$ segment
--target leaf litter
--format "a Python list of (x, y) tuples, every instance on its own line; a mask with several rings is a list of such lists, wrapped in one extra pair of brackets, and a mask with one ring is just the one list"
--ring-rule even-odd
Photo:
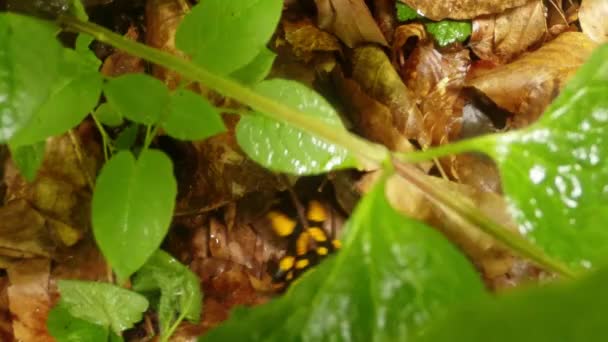
[[(583, 0), (581, 6), (552, 6), (542, 1), (504, 0), (425, 2), (413, 0), (402, 1), (420, 16), (405, 23), (397, 22), (394, 1), (373, 1), (370, 8), (365, 1), (317, 0), (313, 4), (286, 0), (281, 21), (267, 48), (276, 55), (269, 78), (279, 77), (297, 80), (320, 92), (338, 111), (345, 126), (363, 136), (396, 151), (406, 152), (462, 140), (467, 120), (462, 114), (472, 107), (485, 119), (486, 127), (475, 134), (522, 128), (535, 122), (598, 44), (606, 41), (606, 26), (597, 16), (606, 11), (605, 1)], [(203, 141), (181, 142), (162, 134), (153, 142), (172, 157), (178, 182), (178, 194), (172, 227), (162, 247), (198, 275), (204, 295), (201, 323), (183, 322), (173, 337), (178, 340), (201, 335), (227, 320), (233, 307), (260, 305), (280, 295), (272, 280), (272, 273), (288, 248), (273, 232), (265, 214), (276, 207), (292, 207), (294, 220), (299, 220), (296, 208), (311, 199), (322, 199), (331, 213), (331, 227), (324, 227), (328, 233), (338, 234), (357, 197), (369, 191), (376, 173), (353, 174), (345, 170), (314, 177), (290, 177), (269, 171), (247, 157), (235, 139), (239, 105), (197, 84), (189, 83), (176, 73), (98, 43), (92, 48), (103, 60), (102, 73), (109, 76), (149, 72), (173, 90), (184, 86), (203, 95), (210, 102), (227, 110), (222, 116), (228, 131)], [(57, 283), (62, 279), (112, 281), (111, 275), (90, 234), (91, 177), (96, 175), (103, 161), (99, 137), (90, 118), (75, 129), (75, 138), (65, 135), (47, 140), (44, 162), (33, 183), (25, 181), (9, 158), (4, 164), (3, 181), (6, 188), (0, 212), (0, 267), (5, 270), (0, 277), (0, 333), (20, 340), (50, 340), (44, 317), (59, 298)], [(497, 291), (553, 276), (517, 256), (496, 241), (450, 214), (399, 178), (392, 178), (386, 185), (387, 198), (395, 209), (437, 228), (467, 255), (490, 288)], [(130, 38), (179, 56), (187, 56), (174, 46), (177, 27), (190, 8), (184, 0), (157, 0), (127, 5), (110, 1), (84, 1), (92, 18)], [(422, 168), (425, 177), (471, 202), (497, 221), (516, 231), (504, 200), (496, 167), (488, 160), (473, 154), (452, 157)], [(447, 19), (471, 21), (471, 38), (442, 45), (424, 24)], [(123, 334), (127, 341), (141, 341), (158, 329), (158, 316), (149, 310), (145, 320)], [(126, 130), (124, 124), (109, 131), (116, 137)], [(505, 115), (506, 126), (496, 125), (496, 115)], [(350, 204), (343, 206), (345, 192)], [(138, 130), (133, 139), (143, 139)], [(576, 12), (582, 29), (576, 25)]]

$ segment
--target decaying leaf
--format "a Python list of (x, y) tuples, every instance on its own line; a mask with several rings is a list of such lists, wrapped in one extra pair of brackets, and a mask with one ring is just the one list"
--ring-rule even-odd
[[(421, 146), (427, 146), (430, 142), (429, 136), (422, 128), (422, 116), (414, 100), (411, 92), (405, 85), (382, 49), (372, 46), (366, 46), (355, 49), (352, 58), (352, 78), (368, 96), (387, 107), (391, 115), (392, 125), (384, 125), (387, 129), (394, 128), (407, 139), (416, 139)], [(370, 121), (375, 119), (369, 118), (364, 121)], [(371, 112), (364, 115), (373, 115)]]
[(375, 43), (386, 46), (388, 45), (386, 40), (371, 14), (364, 0), (314, 0), (317, 5), (318, 13), (319, 27), (328, 31), (334, 34), (339, 38), (348, 46), (352, 48), (365, 43)]
[(46, 259), (32, 259), (18, 262), (8, 269), (8, 275), (11, 284), (8, 289), (8, 296), (10, 308), (13, 319), (13, 326), (14, 336), (17, 341), (33, 341), (50, 342), (54, 341), (47, 332), (46, 323), (46, 318), (51, 305), (51, 301), (49, 297), (48, 291), (50, 260)]
[(480, 15), (498, 13), (502, 12), (507, 9), (523, 5), (530, 0), (454, 0), (438, 1), (416, 0), (399, 0), (414, 9), (425, 17), (434, 20), (441, 20), (446, 18), (457, 19), (471, 19)]
[(394, 12), (395, 5), (393, 0), (377, 0), (373, 2), (374, 9), (373, 7), (374, 16), (377, 22), (379, 27), (387, 41), (391, 43), (393, 39), (393, 35), (397, 22), (395, 17)]
[(608, 42), (608, 1), (602, 0), (582, 0), (582, 4), (578, 13), (580, 24), (584, 33), (590, 38), (599, 44)]
[(285, 33), (285, 40), (292, 46), (292, 50), (295, 56), (305, 62), (309, 62), (313, 57), (313, 52), (327, 52), (340, 51), (341, 49), (339, 42), (333, 35), (321, 30), (316, 26), (312, 22), (310, 19), (303, 19), (298, 21), (293, 21), (283, 20), (282, 23), (283, 29)]
[(423, 130), (430, 138), (431, 145), (438, 145), (454, 141), (459, 135), (464, 102), (461, 92), (470, 63), (469, 53), (466, 49), (458, 51), (441, 53), (435, 49), (433, 43), (429, 42), (419, 43), (410, 56), (401, 71), (407, 86), (413, 93), (423, 118)]
[(512, 113), (516, 114), (511, 124), (512, 127), (521, 127), (535, 121), (580, 66), (588, 57), (597, 45), (581, 32), (565, 32), (539, 49), (520, 58), (509, 64), (501, 66), (468, 81), (467, 85), (480, 90), (500, 107)]
[(5, 257), (16, 258), (51, 257), (55, 248), (55, 243), (52, 238), (50, 231), (47, 225), (47, 221), (39, 212), (34, 209), (24, 200), (20, 199), (11, 202), (0, 208), (0, 255)]
[(498, 14), (479, 17), (473, 20), (473, 32), (470, 40), (469, 45), (475, 54), (482, 59), (492, 61), (496, 63), (505, 63), (520, 54), (543, 37), (546, 31), (545, 12), (545, 7), (541, 0), (530, 2), (522, 6), (510, 9)]

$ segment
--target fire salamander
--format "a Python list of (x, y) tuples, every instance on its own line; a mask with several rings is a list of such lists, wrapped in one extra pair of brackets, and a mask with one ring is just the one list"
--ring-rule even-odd
[(287, 254), (280, 259), (277, 269), (273, 277), (273, 281), (278, 289), (284, 288), (309, 268), (317, 264), (325, 257), (341, 247), (340, 241), (329, 237), (323, 228), (323, 224), (329, 217), (325, 207), (319, 201), (313, 200), (308, 203), (306, 213), (306, 217), (308, 228), (306, 228), (298, 221), (279, 211), (274, 210), (270, 211), (267, 215), (273, 230), (280, 237), (288, 239), (288, 245)]

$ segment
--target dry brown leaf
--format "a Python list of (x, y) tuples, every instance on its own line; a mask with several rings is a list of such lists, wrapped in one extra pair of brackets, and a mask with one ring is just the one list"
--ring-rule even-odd
[[(405, 85), (382, 49), (374, 46), (367, 46), (355, 49), (352, 59), (352, 78), (368, 96), (385, 106), (389, 110), (392, 124), (388, 127), (393, 127), (407, 139), (416, 139), (421, 146), (428, 146), (430, 140), (427, 133), (422, 128), (422, 116), (412, 96), (411, 92)], [(377, 119), (371, 118), (362, 119), (369, 122)], [(374, 115), (372, 112), (365, 115)]]
[[(171, 54), (184, 58), (188, 58), (186, 54), (176, 48), (175, 43), (175, 33), (184, 16), (190, 11), (189, 7), (185, 1), (181, 0), (151, 0), (146, 2), (145, 16), (146, 20), (146, 44)], [(159, 79), (164, 81), (167, 86), (171, 89), (177, 88), (181, 80), (181, 76), (176, 72), (157, 65), (153, 65), (152, 70), (152, 74)]]
[(469, 51), (464, 49), (458, 51), (441, 53), (434, 48), (434, 44), (430, 41), (418, 44), (410, 56), (402, 69), (402, 74), (406, 82), (407, 87), (413, 92), (423, 117), (423, 130), (429, 136), (431, 145), (439, 145), (455, 140), (460, 134), (461, 121), (464, 102), (461, 92), (470, 62)]
[(500, 107), (512, 113), (516, 114), (511, 123), (511, 127), (523, 127), (536, 120), (548, 105), (591, 53), (596, 44), (582, 33), (576, 32), (565, 32), (539, 49), (520, 58), (509, 64), (495, 68), (468, 81), (467, 85), (480, 90)]
[(578, 13), (581, 27), (584, 33), (590, 38), (599, 44), (608, 42), (608, 1), (604, 0), (582, 0), (582, 3)]
[(31, 208), (27, 201), (20, 199), (10, 202), (0, 209), (0, 255), (12, 258), (21, 258), (50, 257), (55, 249), (55, 244), (47, 227), (45, 218), (37, 211)]
[(9, 306), (8, 293), (8, 288), (10, 284), (7, 274), (0, 277), (0, 341), (13, 341), (14, 337), (11, 314)]
[(426, 40), (427, 38), (426, 30), (423, 24), (419, 23), (412, 23), (398, 26), (394, 33), (394, 38), (392, 48), (392, 61), (399, 71), (405, 63), (407, 57), (404, 53), (404, 47), (410, 39), (416, 39), (422, 41)]
[(326, 32), (321, 30), (314, 25), (311, 20), (306, 18), (298, 21), (293, 21), (283, 20), (282, 24), (285, 35), (285, 39), (292, 47), (292, 51), (296, 57), (307, 63), (314, 57), (313, 53), (322, 51), (327, 52), (340, 51), (341, 49), (340, 45), (336, 37)]
[(427, 18), (434, 20), (440, 20), (448, 18), (455, 19), (471, 19), (481, 15), (488, 14), (500, 13), (508, 9), (526, 4), (529, 0), (448, 0), (440, 1), (418, 0), (399, 0), (414, 9)]
[(318, 19), (319, 27), (332, 33), (342, 40), (346, 45), (352, 48), (364, 43), (376, 43), (382, 45), (389, 46), (385, 38), (374, 19), (364, 0), (315, 0), (318, 11)]
[(482, 59), (492, 61), (498, 63), (505, 63), (525, 51), (544, 36), (546, 30), (545, 13), (545, 8), (542, 1), (538, 0), (519, 7), (513, 8), (499, 14), (484, 16), (474, 19), (472, 23), (473, 29), (469, 45), (475, 54)]
[(373, 9), (375, 18), (381, 31), (388, 42), (391, 43), (393, 39), (393, 36), (397, 22), (395, 14), (395, 4), (394, 0), (375, 0), (373, 3), (374, 8)]
[(13, 326), (14, 336), (17, 341), (38, 341), (43, 342), (47, 341), (51, 342), (55, 340), (48, 333), (46, 326), (46, 320), (51, 304), (51, 300), (48, 291), (49, 280), (50, 260), (46, 259), (34, 259), (18, 262), (8, 269), (8, 276), (11, 284), (8, 289), (8, 297), (10, 306), (10, 310), (13, 318)]

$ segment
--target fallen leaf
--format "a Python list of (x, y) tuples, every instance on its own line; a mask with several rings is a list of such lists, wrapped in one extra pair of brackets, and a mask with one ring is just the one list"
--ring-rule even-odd
[[(145, 70), (145, 63), (141, 58), (130, 55), (120, 50), (117, 50), (107, 58), (106, 58), (102, 66), (101, 71), (102, 74), (109, 77), (115, 77), (129, 73), (143, 73)], [(137, 41), (139, 37), (139, 32), (134, 26), (130, 26), (125, 36), (125, 38), (135, 41)]]
[(3, 275), (0, 279), (0, 341), (11, 341), (14, 339), (14, 335), (12, 326), (12, 322), (11, 313), (9, 308), (8, 291), (7, 291), (10, 284), (9, 280), (7, 275)]
[(362, 90), (375, 100), (383, 104), (390, 110), (392, 119), (392, 124), (405, 138), (417, 140), (420, 145), (427, 146), (430, 142), (429, 136), (422, 128), (422, 116), (414, 100), (411, 92), (405, 85), (382, 49), (372, 46), (367, 46), (355, 49), (352, 59), (352, 79), (358, 83)]
[(580, 24), (583, 31), (587, 36), (599, 44), (608, 42), (608, 2), (604, 0), (582, 0), (582, 3), (578, 13)]
[(523, 5), (530, 0), (454, 0), (438, 1), (416, 0), (399, 0), (412, 8), (425, 17), (437, 21), (447, 18), (456, 19), (471, 19), (481, 15), (487, 14), (500, 13), (507, 9)]
[(313, 58), (313, 53), (321, 51), (329, 52), (340, 51), (341, 49), (339, 42), (333, 35), (321, 30), (314, 25), (310, 19), (301, 19), (303, 20), (296, 21), (282, 20), (282, 26), (285, 33), (285, 39), (292, 47), (294, 55), (307, 63)]
[(495, 68), (468, 81), (467, 85), (475, 88), (482, 92), (501, 108), (516, 114), (509, 125), (515, 128), (525, 126), (535, 121), (581, 65), (588, 57), (597, 45), (582, 33), (576, 32), (565, 32), (539, 49), (520, 58), (509, 64)]
[(382, 33), (389, 43), (393, 41), (393, 35), (397, 23), (394, 12), (395, 8), (394, 0), (377, 0), (373, 2), (374, 9), (373, 7), (374, 16)]
[(498, 14), (479, 17), (473, 20), (473, 33), (470, 40), (469, 45), (475, 54), (482, 59), (492, 61), (496, 63), (506, 63), (518, 55), (524, 52), (543, 37), (546, 31), (545, 12), (545, 7), (542, 1), (533, 1), (522, 6), (510, 9)]
[(55, 244), (47, 227), (45, 218), (37, 211), (30, 206), (26, 200), (16, 200), (8, 203), (4, 206), (0, 208), (0, 255), (13, 258), (50, 257), (55, 249)]
[(10, 305), (10, 310), (13, 317), (13, 326), (14, 336), (17, 341), (33, 341), (50, 342), (54, 341), (48, 333), (46, 326), (46, 318), (51, 305), (48, 290), (50, 263), (50, 259), (34, 259), (18, 262), (8, 269), (8, 275), (11, 284), (8, 289), (8, 297)]
[(373, 17), (364, 0), (315, 0), (318, 11), (318, 19), (319, 27), (328, 31), (334, 34), (339, 38), (348, 46), (352, 48), (365, 43), (373, 43), (388, 46), (386, 39), (380, 30)]
[(406, 81), (407, 88), (412, 91), (420, 109), (423, 120), (423, 131), (429, 136), (431, 145), (439, 145), (453, 141), (459, 136), (464, 100), (461, 93), (470, 63), (469, 50), (463, 49), (458, 51), (441, 53), (435, 49), (432, 41), (419, 43), (409, 57), (401, 71), (402, 76)]

